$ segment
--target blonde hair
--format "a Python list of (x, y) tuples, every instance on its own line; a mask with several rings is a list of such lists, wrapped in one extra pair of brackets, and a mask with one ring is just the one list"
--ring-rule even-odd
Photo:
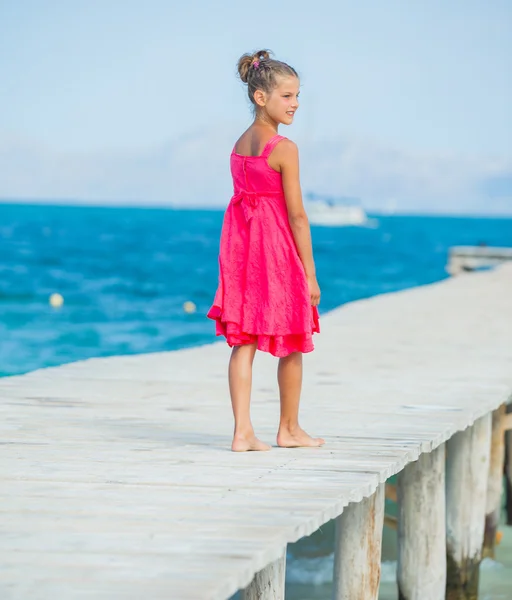
[(251, 102), (255, 105), (254, 95), (255, 91), (259, 89), (269, 94), (277, 87), (277, 77), (283, 77), (298, 76), (296, 70), (286, 63), (270, 58), (270, 51), (266, 50), (260, 50), (252, 54), (246, 53), (238, 60), (238, 74), (243, 83), (246, 83), (248, 87), (248, 96)]

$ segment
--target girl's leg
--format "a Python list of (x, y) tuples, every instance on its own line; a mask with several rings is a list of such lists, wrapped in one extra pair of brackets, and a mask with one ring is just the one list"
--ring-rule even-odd
[(279, 446), (286, 447), (293, 447), (306, 446), (311, 447), (321, 446), (325, 441), (321, 438), (313, 438), (306, 433), (299, 425), (298, 418), (300, 397), (302, 384), (302, 353), (296, 352), (286, 357), (280, 359), (278, 369), (278, 381), (280, 393), (281, 413), (279, 429), (277, 436), (277, 442)]
[(252, 366), (257, 346), (256, 344), (248, 344), (233, 348), (229, 365), (229, 385), (235, 424), (232, 451), (268, 450), (272, 447), (256, 439), (250, 418), (250, 402), (252, 382)]

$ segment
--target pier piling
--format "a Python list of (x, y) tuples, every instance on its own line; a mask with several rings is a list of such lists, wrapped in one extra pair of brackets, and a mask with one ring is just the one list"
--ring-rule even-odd
[(364, 499), (358, 503), (351, 503), (336, 520), (335, 551), (333, 585), (333, 600), (377, 600), (379, 591), (382, 536), (384, 517), (384, 505), (385, 495), (384, 484), (381, 484), (372, 496)]
[(507, 419), (509, 419), (508, 425), (505, 432), (505, 459), (504, 472), (506, 483), (506, 524), (510, 526), (512, 523), (512, 425), (509, 421), (512, 417), (512, 404), (507, 404)]
[(482, 556), (487, 492), (487, 481), (489, 469), (491, 440), (491, 415), (487, 414), (465, 430), (454, 435), (447, 443), (446, 480), (446, 510), (447, 600), (475, 600), (478, 596), (479, 568)]
[(431, 452), (421, 454), (418, 460), (407, 465), (398, 476), (397, 492), (399, 513), (398, 522), (398, 569), (397, 573), (399, 600), (441, 600), (445, 597), (446, 583), (446, 568), (445, 535), (446, 529), (445, 506), (445, 446), (442, 444)]
[(286, 560), (286, 548), (282, 556), (277, 560), (271, 563), (267, 567), (256, 573), (252, 581), (248, 587), (243, 590), (242, 595), (242, 600), (284, 600), (285, 596), (285, 582)]
[(492, 413), (492, 430), (489, 473), (488, 477), (487, 492), (485, 527), (483, 550), (483, 556), (486, 557), (494, 558), (495, 552), (496, 534), (500, 516), (505, 455), (505, 441), (504, 420), (506, 413), (506, 405), (504, 404)]

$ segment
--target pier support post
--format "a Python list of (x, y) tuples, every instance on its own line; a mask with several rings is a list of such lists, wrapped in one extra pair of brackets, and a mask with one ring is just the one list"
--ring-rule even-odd
[(446, 480), (446, 535), (447, 577), (446, 600), (475, 600), (478, 596), (479, 568), (482, 556), (488, 478), (490, 457), (492, 417), (490, 412), (464, 431), (456, 433), (447, 443)]
[[(509, 428), (505, 433), (505, 468), (506, 490), (506, 524), (510, 526), (512, 523), (512, 428)], [(506, 410), (509, 420), (512, 416), (512, 404), (508, 404)]]
[(421, 454), (417, 461), (406, 466), (398, 476), (397, 492), (398, 502), (398, 569), (397, 573), (399, 596), (399, 600), (444, 600), (446, 589), (446, 539), (445, 474), (445, 448), (444, 444), (431, 452)]
[(489, 473), (488, 477), (485, 528), (483, 551), (483, 556), (494, 558), (496, 535), (500, 515), (503, 480), (503, 472), (505, 453), (504, 418), (506, 413), (506, 405), (504, 404), (492, 413), (492, 432)]
[(372, 496), (357, 503), (350, 503), (336, 520), (335, 525), (336, 530), (333, 584), (333, 600), (377, 600), (378, 596), (380, 577), (381, 547), (384, 515), (385, 487), (382, 483)]
[(249, 586), (242, 591), (242, 600), (284, 600), (285, 594), (286, 547), (281, 558), (270, 564), (256, 574)]

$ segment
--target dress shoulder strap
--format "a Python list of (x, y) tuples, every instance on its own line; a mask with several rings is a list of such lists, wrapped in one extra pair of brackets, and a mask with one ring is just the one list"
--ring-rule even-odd
[(280, 135), (276, 135), (270, 139), (265, 146), (261, 156), (267, 159), (277, 144), (282, 140), (287, 139), (286, 137)]

